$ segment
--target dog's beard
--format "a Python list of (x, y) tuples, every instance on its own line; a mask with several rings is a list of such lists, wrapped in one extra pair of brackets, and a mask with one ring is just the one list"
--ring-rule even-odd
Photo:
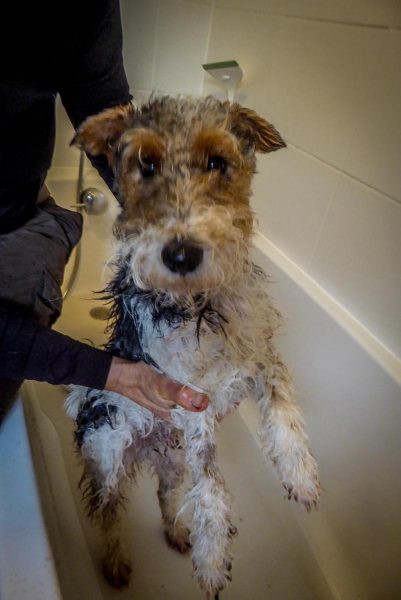
[(248, 259), (247, 247), (239, 240), (212, 245), (208, 242), (202, 243), (203, 259), (200, 265), (193, 271), (183, 275), (172, 272), (164, 265), (161, 257), (163, 245), (158, 239), (153, 238), (146, 232), (137, 238), (131, 246), (129, 266), (132, 279), (138, 288), (145, 291), (150, 290), (165, 295), (170, 295), (175, 301), (184, 303), (189, 302), (191, 298), (196, 298), (200, 295), (212, 296), (233, 286), (243, 275)]

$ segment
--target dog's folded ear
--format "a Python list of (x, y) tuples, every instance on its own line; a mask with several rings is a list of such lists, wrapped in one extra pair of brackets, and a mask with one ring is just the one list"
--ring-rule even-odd
[(230, 106), (229, 113), (229, 122), (230, 130), (242, 143), (245, 152), (254, 151), (265, 153), (271, 152), (287, 146), (279, 133), (274, 126), (261, 117), (254, 111), (235, 103)]
[(102, 154), (106, 156), (110, 164), (112, 164), (118, 142), (124, 132), (133, 125), (135, 108), (131, 104), (119, 105), (105, 110), (95, 115), (89, 117), (79, 126), (70, 144), (79, 146), (89, 153), (96, 156)]

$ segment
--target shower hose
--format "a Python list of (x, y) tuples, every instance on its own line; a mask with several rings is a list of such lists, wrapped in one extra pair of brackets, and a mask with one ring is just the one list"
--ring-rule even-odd
[[(79, 270), (81, 259), (81, 240), (73, 251), (73, 263), (71, 272), (63, 292), (63, 300), (65, 300), (69, 295), (77, 276)], [(84, 151), (80, 150), (79, 167), (76, 191), (76, 210), (82, 214), (83, 214), (83, 206), (81, 203), (81, 194), (83, 190), (83, 179), (85, 155)]]

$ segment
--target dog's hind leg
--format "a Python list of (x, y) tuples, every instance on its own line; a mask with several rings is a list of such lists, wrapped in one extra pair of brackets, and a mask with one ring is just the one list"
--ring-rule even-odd
[(261, 443), (266, 459), (271, 460), (286, 491), (289, 499), (293, 498), (304, 505), (308, 511), (313, 507), (317, 506), (320, 495), (320, 488), (317, 464), (309, 448), (309, 440), (304, 428), (304, 421), (294, 398), (294, 392), (291, 379), (287, 369), (279, 357), (275, 355), (272, 373), (265, 383), (265, 392), (259, 400), (259, 408), (261, 415)]
[[(131, 571), (130, 561), (124, 550), (120, 526), (120, 518), (121, 509), (124, 503), (123, 488), (127, 478), (127, 472), (125, 464), (127, 449), (132, 442), (131, 434), (129, 428), (125, 423), (124, 417), (116, 412), (109, 412), (111, 407), (104, 404), (96, 404), (86, 408), (85, 416), (88, 426), (77, 442), (84, 465), (84, 471), (80, 484), (88, 515), (92, 521), (99, 525), (105, 547), (105, 552), (103, 562), (103, 573), (108, 582), (115, 587), (122, 587), (128, 584)], [(80, 420), (78, 415), (77, 423), (79, 431)], [(105, 418), (100, 418), (100, 413)]]
[(159, 483), (157, 493), (163, 521), (165, 528), (164, 532), (166, 540), (169, 546), (181, 553), (185, 553), (190, 549), (189, 534), (189, 530), (177, 515), (179, 511), (182, 492), (182, 485), (184, 481), (186, 469), (185, 460), (185, 452), (181, 449), (174, 449), (169, 448), (164, 452), (153, 450), (151, 459), (155, 470), (158, 476)]

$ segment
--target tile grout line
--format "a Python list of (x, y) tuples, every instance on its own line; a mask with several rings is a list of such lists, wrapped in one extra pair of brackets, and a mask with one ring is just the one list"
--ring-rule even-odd
[(217, 9), (224, 11), (228, 10), (240, 12), (244, 12), (282, 18), (291, 19), (321, 23), (363, 28), (384, 30), (401, 33), (401, 26), (397, 26), (369, 23), (362, 23), (350, 21), (344, 21), (340, 19), (328, 19), (316, 17), (298, 15), (255, 9), (257, 8), (249, 8), (221, 6), (216, 6)]
[[(337, 180), (323, 216), (317, 233), (316, 239), (306, 264), (306, 270), (309, 272), (315, 262), (316, 255), (323, 235), (323, 232), (333, 205), (339, 188), (342, 183), (340, 177), (336, 177)], [(350, 140), (343, 156), (342, 164), (345, 165), (350, 154), (352, 146)], [(351, 176), (346, 172), (344, 168), (336, 168), (337, 174), (340, 173), (362, 184), (362, 182)], [(375, 73), (376, 75), (379, 68), (379, 61), (377, 58), (375, 66)], [(364, 184), (367, 188), (375, 189), (368, 184)], [(356, 125), (354, 125), (354, 135), (358, 129)], [(382, 50), (383, 41), (381, 41), (381, 48)], [(374, 86), (372, 82), (370, 86)]]
[(292, 143), (288, 142), (287, 146), (295, 150), (308, 157), (313, 159), (329, 168), (338, 173), (358, 183), (364, 187), (377, 193), (385, 197), (389, 200), (395, 203), (399, 206), (401, 205), (401, 198), (399, 199), (368, 183), (364, 181), (344, 170), (307, 151), (296, 145)]
[(334, 202), (335, 197), (341, 182), (338, 180), (335, 185), (321, 220), (313, 247), (310, 252), (309, 256), (306, 262), (306, 271), (309, 275), (311, 270), (314, 263), (315, 256), (321, 240), (322, 238), (324, 228), (328, 218), (330, 212)]
[[(215, 9), (215, 0), (211, 0), (209, 18), (207, 37), (205, 47), (205, 51), (203, 59), (205, 64), (208, 62), (209, 49), (214, 21)], [(203, 97), (204, 93), (205, 87), (205, 79), (206, 73), (203, 73), (200, 86), (200, 93)]]

